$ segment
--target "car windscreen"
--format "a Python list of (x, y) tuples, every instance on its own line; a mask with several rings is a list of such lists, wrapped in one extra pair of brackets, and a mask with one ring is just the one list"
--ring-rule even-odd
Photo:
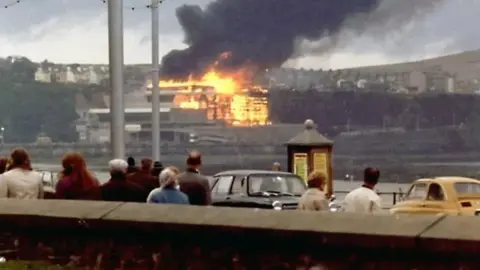
[(248, 178), (248, 184), (249, 194), (257, 194), (262, 193), (284, 195), (291, 195), (300, 196), (306, 191), (306, 186), (303, 180), (297, 176), (291, 175), (250, 175)]
[(476, 194), (480, 195), (480, 184), (476, 183), (468, 182), (458, 182), (454, 184), (454, 187), (458, 195), (459, 194)]
[(426, 198), (427, 194), (427, 186), (429, 186), (425, 183), (414, 183), (410, 188), (406, 195), (404, 199), (407, 200), (422, 200)]

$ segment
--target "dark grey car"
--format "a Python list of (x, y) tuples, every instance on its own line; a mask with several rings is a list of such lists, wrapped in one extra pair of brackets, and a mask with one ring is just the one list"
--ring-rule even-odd
[(301, 178), (294, 174), (286, 172), (255, 170), (232, 170), (222, 172), (217, 174), (213, 177), (212, 192), (212, 201), (214, 206), (234, 207), (257, 208), (281, 210), (292, 210), (297, 208), (299, 198), (307, 189), (305, 182)]

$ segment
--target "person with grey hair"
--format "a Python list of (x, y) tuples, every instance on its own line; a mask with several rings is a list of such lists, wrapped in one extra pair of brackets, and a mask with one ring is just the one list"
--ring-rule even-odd
[(137, 202), (145, 202), (146, 193), (142, 187), (135, 183), (128, 181), (127, 178), (128, 163), (122, 159), (114, 159), (109, 162), (109, 169), (111, 177), (109, 181), (101, 186), (101, 190), (102, 200), (107, 201)]
[(189, 200), (187, 195), (179, 190), (178, 185), (178, 170), (172, 167), (168, 167), (161, 172), (159, 177), (160, 187), (153, 190), (149, 194), (147, 199), (147, 203), (166, 204), (189, 204)]

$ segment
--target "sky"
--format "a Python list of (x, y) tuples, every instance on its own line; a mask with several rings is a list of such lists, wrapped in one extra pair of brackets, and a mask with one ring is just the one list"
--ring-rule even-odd
[[(104, 64), (108, 63), (108, 47), (107, 6), (100, 0), (21, 0), (19, 3), (0, 10), (0, 57), (15, 55), (25, 56), (36, 62), (47, 60), (57, 63), (85, 63)], [(334, 69), (358, 66), (375, 65), (422, 59), (467, 50), (480, 49), (480, 32), (476, 29), (480, 0), (447, 0), (432, 12), (418, 15), (416, 20), (399, 29), (392, 30), (388, 36), (379, 36), (368, 32), (360, 36), (345, 35), (342, 47), (321, 56), (304, 56), (289, 61), (285, 66), (296, 67)], [(124, 0), (124, 51), (125, 64), (151, 63), (151, 39), (150, 10), (144, 7), (151, 1), (147, 0)], [(182, 4), (195, 4), (204, 6), (212, 0), (166, 0), (160, 7), (160, 57), (166, 54), (172, 49), (185, 48), (182, 31), (175, 16), (175, 9)], [(16, 0), (0, 0), (2, 7)], [(138, 7), (133, 11), (128, 8), (132, 6)]]

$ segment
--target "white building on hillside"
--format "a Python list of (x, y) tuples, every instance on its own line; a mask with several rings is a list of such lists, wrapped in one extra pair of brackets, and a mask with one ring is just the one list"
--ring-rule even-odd
[(39, 67), (36, 72), (35, 75), (35, 81), (43, 82), (47, 83), (51, 83), (52, 81), (52, 74), (51, 69), (46, 69), (46, 70), (41, 67)]

